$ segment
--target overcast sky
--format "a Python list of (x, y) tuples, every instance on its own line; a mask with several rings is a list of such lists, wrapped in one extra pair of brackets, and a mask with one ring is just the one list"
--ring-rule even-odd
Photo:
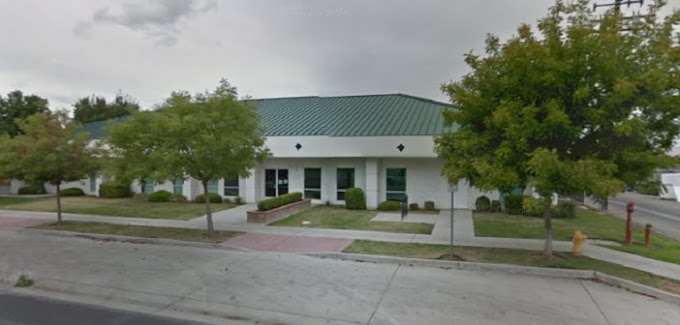
[[(400, 1), (390, 0), (324, 1), (246, 0), (242, 1), (188, 0), (84, 1), (0, 0), (0, 94), (16, 89), (49, 98), (52, 108), (70, 108), (76, 98), (93, 94), (111, 97), (119, 90), (134, 97), (146, 108), (160, 102), (174, 90), (200, 91), (215, 87), (220, 78), (225, 77), (238, 87), (241, 94), (258, 98), (309, 95), (344, 95), (400, 92), (440, 100), (446, 99), (439, 91), (439, 84), (459, 77), (468, 71), (462, 57), (469, 50), (481, 51), (486, 33), (494, 33), (504, 38), (512, 35), (519, 23), (533, 23), (545, 13), (554, 0), (490, 0)], [(678, 7), (680, 0), (671, 0), (669, 7)]]

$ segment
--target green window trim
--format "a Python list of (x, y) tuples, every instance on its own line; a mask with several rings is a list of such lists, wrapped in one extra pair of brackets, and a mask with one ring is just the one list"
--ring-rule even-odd
[(173, 181), (173, 192), (176, 194), (183, 194), (183, 190), (184, 180), (183, 178), (178, 178)]
[(146, 178), (142, 180), (141, 189), (143, 194), (144, 193), (153, 193), (155, 189), (155, 183), (153, 179), (149, 178)]
[(387, 168), (385, 173), (386, 177), (386, 199), (389, 200), (401, 201), (406, 195), (407, 181), (407, 172), (405, 168)]
[(321, 200), (321, 187), (322, 179), (321, 168), (304, 168), (304, 198), (316, 199)]

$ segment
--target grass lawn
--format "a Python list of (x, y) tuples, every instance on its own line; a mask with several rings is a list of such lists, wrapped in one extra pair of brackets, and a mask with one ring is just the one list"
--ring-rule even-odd
[(216, 231), (212, 234), (208, 234), (206, 230), (196, 229), (157, 227), (126, 225), (122, 225), (88, 222), (75, 222), (67, 221), (59, 225), (55, 223), (39, 225), (32, 228), (40, 229), (68, 231), (83, 233), (100, 234), (119, 235), (148, 238), (161, 238), (188, 241), (215, 243), (220, 243), (241, 233), (237, 232), (221, 231)]
[[(63, 212), (68, 213), (86, 214), (112, 216), (163, 219), (178, 219), (185, 220), (201, 216), (205, 214), (205, 208), (204, 204), (191, 203), (173, 203), (169, 202), (161, 203), (155, 203), (133, 198), (112, 199), (92, 197), (63, 197), (62, 202)], [(52, 197), (48, 198), (0, 198), (0, 208), (5, 209), (52, 212), (56, 212), (56, 199)], [(231, 208), (236, 205), (229, 203), (213, 204), (211, 206), (213, 211), (217, 211)]]
[[(319, 206), (310, 208), (273, 223), (270, 225), (277, 226), (284, 226), (341, 229), (364, 230), (403, 233), (430, 234), (434, 226), (430, 224), (391, 222), (369, 222), (378, 212), (366, 210), (349, 210), (339, 207)], [(303, 221), (308, 221), (308, 224), (303, 224)]]
[[(591, 210), (579, 209), (575, 218), (571, 219), (553, 219), (554, 238), (558, 240), (571, 240), (575, 230), (580, 230), (591, 239), (600, 239), (618, 242), (622, 242), (625, 234), (625, 220), (616, 217)], [(474, 219), (475, 235), (485, 237), (533, 238), (544, 239), (544, 227), (542, 218), (522, 216), (514, 216), (497, 213), (474, 213)], [(658, 234), (653, 234), (652, 243), (648, 248), (641, 244), (644, 240), (644, 230), (639, 227), (634, 227), (634, 240), (636, 244), (629, 246), (606, 246), (610, 248), (660, 260), (673, 263), (680, 264), (680, 242)]]
[[(575, 257), (568, 254), (556, 253), (554, 258), (550, 260), (545, 259), (541, 252), (535, 251), (493, 248), (465, 247), (455, 246), (454, 251), (455, 259), (472, 262), (491, 263), (496, 263), (554, 268), (579, 269), (594, 270), (678, 294), (680, 294), (680, 282), (622, 266), (586, 257)], [(404, 257), (434, 259), (451, 259), (449, 255), (449, 246), (440, 245), (393, 243), (357, 240), (343, 251), (348, 253), (395, 256)]]

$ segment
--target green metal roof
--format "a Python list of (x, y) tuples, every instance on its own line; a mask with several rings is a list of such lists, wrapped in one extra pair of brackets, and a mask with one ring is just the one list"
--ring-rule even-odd
[[(445, 129), (442, 112), (447, 109), (451, 109), (452, 105), (423, 98), (402, 94), (386, 94), (384, 95), (371, 95), (324, 97), (300, 97), (253, 99), (265, 130), (265, 136), (329, 136), (338, 137), (361, 136), (424, 136), (440, 134)], [(102, 138), (107, 121), (101, 121), (83, 125), (94, 138)]]

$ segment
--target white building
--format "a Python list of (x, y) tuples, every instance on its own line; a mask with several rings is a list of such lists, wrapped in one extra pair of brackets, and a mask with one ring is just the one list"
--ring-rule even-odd
[[(368, 208), (375, 208), (382, 201), (400, 198), (406, 194), (410, 203), (417, 203), (422, 207), (425, 201), (434, 201), (437, 208), (446, 209), (451, 208), (449, 185), (442, 173), (443, 162), (437, 158), (434, 148), (434, 137), (445, 130), (442, 112), (452, 107), (448, 104), (402, 94), (357, 96), (275, 98), (254, 100), (266, 132), (266, 144), (273, 156), (253, 170), (248, 178), (215, 180), (210, 186), (210, 191), (229, 198), (240, 197), (247, 202), (256, 202), (265, 198), (292, 192), (300, 192), (320, 203), (343, 204), (344, 190), (357, 186), (365, 191)], [(182, 194), (191, 200), (203, 191), (198, 181), (191, 179), (172, 182), (133, 184), (133, 192), (149, 192), (163, 190)], [(473, 208), (475, 199), (482, 194), (460, 181), (455, 196), (455, 208)], [(62, 188), (79, 187), (88, 195), (97, 195), (102, 180), (99, 176), (65, 185)], [(85, 125), (94, 138), (102, 137), (103, 121)], [(492, 199), (497, 199), (497, 193), (484, 193)], [(8, 191), (15, 192), (19, 185), (13, 184)], [(48, 187), (50, 193), (54, 188)]]

